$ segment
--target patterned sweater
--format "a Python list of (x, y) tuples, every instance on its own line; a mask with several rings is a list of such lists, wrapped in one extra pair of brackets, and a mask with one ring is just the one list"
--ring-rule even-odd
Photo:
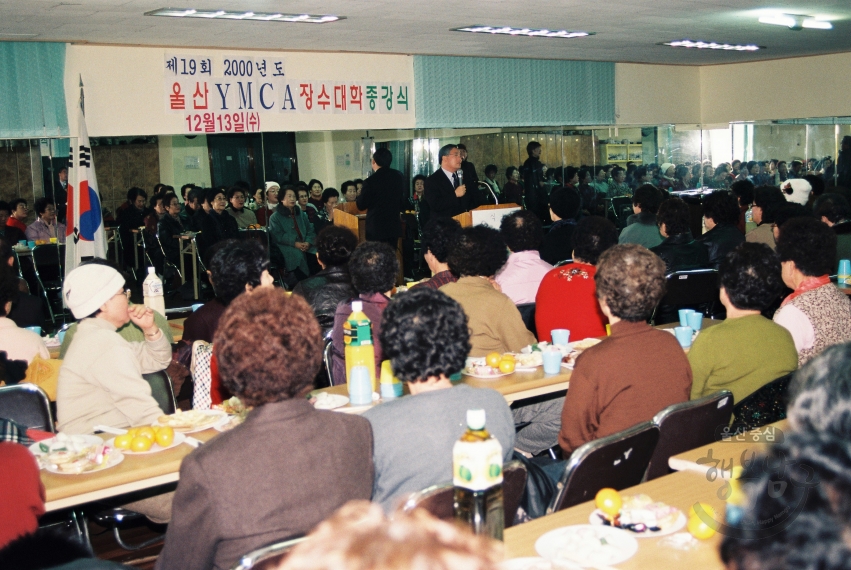
[(831, 346), (840, 343), (851, 341), (851, 300), (833, 284), (827, 284), (799, 295), (775, 313), (774, 321), (789, 329), (795, 342), (799, 357), (799, 367)]

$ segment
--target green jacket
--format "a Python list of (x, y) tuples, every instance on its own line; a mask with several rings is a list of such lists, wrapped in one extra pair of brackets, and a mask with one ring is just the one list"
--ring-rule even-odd
[(272, 249), (274, 247), (283, 259), (286, 271), (290, 272), (300, 268), (305, 275), (309, 274), (305, 253), (293, 246), (298, 241), (310, 243), (311, 247), (307, 253), (315, 255), (316, 251), (314, 246), (316, 239), (315, 231), (307, 216), (297, 205), (293, 207), (294, 214), (280, 202), (269, 221), (268, 230)]

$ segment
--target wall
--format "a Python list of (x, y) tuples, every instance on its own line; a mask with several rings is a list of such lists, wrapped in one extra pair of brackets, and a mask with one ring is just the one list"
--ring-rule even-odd
[[(178, 134), (186, 133), (186, 118), (181, 114), (173, 114), (166, 109), (164, 65), (165, 53), (195, 54), (218, 58), (237, 54), (242, 57), (284, 57), (286, 76), (296, 79), (347, 81), (382, 81), (413, 84), (413, 57), (398, 55), (244, 51), (105, 46), (68, 45), (66, 53), (65, 82), (67, 108), (70, 114), (76, 102), (81, 77), (85, 86), (87, 127), (90, 137)], [(414, 128), (414, 114), (412, 105), (409, 114), (288, 114), (272, 112), (262, 113), (262, 131), (312, 131), (348, 129)], [(71, 136), (76, 136), (76, 124), (71, 120)], [(413, 88), (409, 93), (413, 100)]]
[(700, 68), (692, 66), (672, 66), (617, 63), (615, 67), (615, 124), (626, 125), (697, 124), (701, 122), (701, 81)]
[(0, 148), (0, 200), (8, 202), (13, 199), (20, 198), (26, 199), (30, 208), (30, 214), (26, 223), (30, 223), (35, 220), (33, 205), (35, 199), (43, 196), (41, 168), (41, 156), (39, 146), (30, 144), (28, 140), (15, 141)]
[(98, 184), (98, 190), (101, 194), (103, 206), (114, 213), (118, 205), (126, 200), (127, 190), (131, 187), (136, 186), (145, 190), (150, 198), (154, 185), (160, 181), (159, 153), (156, 144), (130, 144), (124, 145), (92, 146), (92, 158), (95, 168)]
[(699, 67), (701, 116), (703, 123), (721, 123), (741, 121), (838, 116), (851, 116), (851, 79), (846, 71), (851, 65), (851, 53), (748, 63)]
[[(159, 137), (159, 163), (160, 167), (159, 176), (162, 183), (173, 186), (178, 192), (181, 186), (188, 183), (203, 187), (211, 187), (209, 156), (206, 135), (199, 135), (191, 139), (183, 135), (172, 136), (164, 135)], [(193, 163), (197, 160), (198, 168), (187, 168), (187, 158)]]

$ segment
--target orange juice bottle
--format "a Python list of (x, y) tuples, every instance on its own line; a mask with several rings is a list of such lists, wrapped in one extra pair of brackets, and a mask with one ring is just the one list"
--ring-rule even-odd
[(377, 386), (375, 373), (374, 348), (371, 322), (363, 310), (363, 302), (355, 299), (352, 303), (352, 312), (343, 325), (343, 330), (345, 349), (344, 358), (345, 356), (346, 378), (348, 384), (353, 366), (365, 366), (369, 369), (373, 393), (377, 390)]

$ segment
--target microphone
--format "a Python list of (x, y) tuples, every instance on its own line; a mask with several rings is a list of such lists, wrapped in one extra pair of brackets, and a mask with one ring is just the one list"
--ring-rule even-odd
[(464, 184), (463, 179), (463, 171), (460, 169), (459, 168), (456, 172), (457, 178), (458, 176), (459, 186), (460, 186)]

